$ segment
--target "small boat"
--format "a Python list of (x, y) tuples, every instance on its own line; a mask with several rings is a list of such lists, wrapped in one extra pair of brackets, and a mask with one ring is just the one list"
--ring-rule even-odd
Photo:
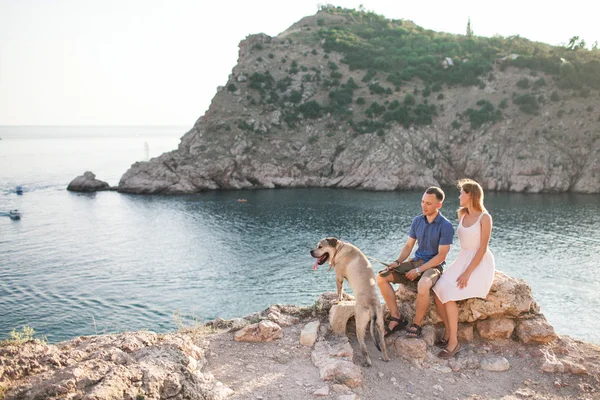
[(22, 186), (17, 186), (16, 189), (16, 193), (17, 195), (21, 195), (23, 194), (23, 190)]
[(237, 202), (243, 203), (247, 202), (247, 199), (238, 199)]
[(11, 218), (13, 220), (18, 220), (21, 218), (21, 214), (18, 210), (14, 209), (16, 210), (11, 210), (7, 212), (1, 212), (0, 210), (0, 216), (7, 216)]

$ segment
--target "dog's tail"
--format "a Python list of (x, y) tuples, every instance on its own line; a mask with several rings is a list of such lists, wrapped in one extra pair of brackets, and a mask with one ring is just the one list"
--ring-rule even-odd
[(374, 340), (376, 348), (381, 352), (381, 348), (380, 344), (381, 340), (385, 340), (382, 337), (381, 339), (379, 329), (377, 329), (377, 314), (376, 309), (372, 309), (371, 317), (370, 330), (371, 335)]

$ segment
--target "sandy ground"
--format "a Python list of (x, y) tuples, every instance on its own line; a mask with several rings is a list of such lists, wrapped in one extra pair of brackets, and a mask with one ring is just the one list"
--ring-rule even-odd
[[(311, 361), (312, 348), (299, 344), (300, 333), (304, 323), (284, 328), (283, 339), (265, 343), (250, 343), (234, 342), (232, 332), (215, 333), (209, 336), (208, 369), (221, 382), (235, 391), (231, 399), (289, 399), (294, 400), (316, 398), (337, 399), (511, 399), (600, 399), (600, 387), (597, 375), (588, 368), (589, 374), (577, 375), (569, 373), (544, 373), (540, 369), (543, 358), (540, 345), (523, 345), (512, 342), (493, 344), (479, 342), (463, 343), (462, 353), (482, 357), (493, 355), (501, 355), (510, 361), (510, 370), (503, 372), (493, 372), (480, 369), (465, 369), (455, 372), (448, 368), (448, 361), (438, 360), (435, 356), (437, 349), (428, 347), (429, 358), (420, 366), (415, 365), (399, 356), (391, 345), (395, 337), (405, 332), (398, 332), (387, 339), (391, 362), (384, 362), (368, 335), (368, 349), (373, 361), (372, 367), (362, 367), (363, 383), (360, 387), (351, 389), (346, 386), (321, 380), (317, 369)], [(586, 362), (600, 363), (598, 347), (581, 342), (587, 355)], [(347, 332), (354, 351), (354, 363), (361, 365), (361, 355), (350, 323)], [(320, 389), (328, 394), (322, 396), (314, 393)], [(584, 346), (591, 346), (587, 351)]]

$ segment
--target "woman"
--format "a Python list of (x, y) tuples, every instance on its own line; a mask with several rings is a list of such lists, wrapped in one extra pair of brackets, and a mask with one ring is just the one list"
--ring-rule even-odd
[(468, 179), (464, 179), (457, 182), (460, 189), (458, 216), (459, 221), (458, 232), (461, 249), (455, 261), (449, 266), (445, 270), (434, 287), (437, 310), (445, 325), (445, 332), (443, 338), (436, 341), (436, 346), (444, 348), (437, 356), (444, 359), (453, 357), (461, 348), (457, 335), (458, 325), (458, 309), (456, 301), (475, 297), (486, 298), (494, 279), (495, 265), (494, 257), (488, 247), (492, 226), (492, 219), (485, 208), (483, 203), (484, 195), (481, 186), (475, 181)]

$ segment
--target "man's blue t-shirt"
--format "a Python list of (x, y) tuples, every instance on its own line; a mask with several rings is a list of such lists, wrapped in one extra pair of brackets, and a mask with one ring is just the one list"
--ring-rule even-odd
[(438, 254), (438, 247), (441, 245), (451, 245), (453, 241), (454, 229), (450, 221), (445, 218), (439, 211), (436, 217), (430, 224), (425, 215), (416, 216), (413, 220), (408, 234), (410, 238), (417, 239), (418, 247), (414, 259), (420, 259), (427, 262)]

